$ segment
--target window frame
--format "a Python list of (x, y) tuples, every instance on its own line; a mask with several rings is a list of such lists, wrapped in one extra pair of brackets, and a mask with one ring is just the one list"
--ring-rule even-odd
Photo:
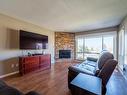
[[(99, 53), (87, 52), (84, 51), (85, 43), (85, 39), (90, 38), (96, 38), (100, 37), (102, 41), (101, 40), (102, 44), (101, 42), (102, 46), (101, 48), (103, 48), (100, 50), (103, 50), (104, 44), (104, 37), (108, 36), (107, 37), (113, 36), (113, 53), (115, 58), (117, 58), (117, 49), (116, 51), (117, 43), (117, 31), (112, 31), (110, 32), (98, 33), (83, 35), (79, 35), (75, 37), (75, 40), (82, 38), (83, 40), (83, 52), (79, 52), (75, 51), (76, 57), (75, 57), (77, 60), (77, 53), (83, 53), (83, 58), (85, 58), (85, 54), (98, 54), (99, 56)], [(76, 43), (76, 51), (77, 49), (77, 41)], [(78, 60), (80, 60), (79, 58)]]

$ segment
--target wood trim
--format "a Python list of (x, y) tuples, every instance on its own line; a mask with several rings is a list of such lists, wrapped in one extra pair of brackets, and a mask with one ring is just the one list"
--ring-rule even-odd
[(14, 75), (19, 73), (19, 71), (16, 71), (11, 73), (5, 74), (0, 76), (0, 78), (3, 78)]

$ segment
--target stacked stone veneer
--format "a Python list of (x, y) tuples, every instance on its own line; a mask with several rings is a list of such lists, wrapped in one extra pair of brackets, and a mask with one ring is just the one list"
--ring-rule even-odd
[(60, 32), (55, 32), (55, 59), (59, 59), (59, 50), (71, 50), (71, 58), (74, 59), (74, 54), (75, 56), (74, 52), (75, 54), (74, 50), (75, 52), (75, 34), (74, 33)]

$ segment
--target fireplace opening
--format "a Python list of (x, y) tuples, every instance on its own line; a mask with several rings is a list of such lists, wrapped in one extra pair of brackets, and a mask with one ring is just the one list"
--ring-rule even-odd
[(71, 50), (59, 50), (59, 58), (71, 58)]

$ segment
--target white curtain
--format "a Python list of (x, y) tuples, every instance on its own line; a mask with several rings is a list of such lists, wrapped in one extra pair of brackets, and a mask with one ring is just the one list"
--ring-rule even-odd
[(123, 26), (119, 32), (119, 49), (118, 56), (119, 66), (122, 71), (123, 71), (124, 64), (124, 60), (125, 50), (125, 33), (124, 28)]

